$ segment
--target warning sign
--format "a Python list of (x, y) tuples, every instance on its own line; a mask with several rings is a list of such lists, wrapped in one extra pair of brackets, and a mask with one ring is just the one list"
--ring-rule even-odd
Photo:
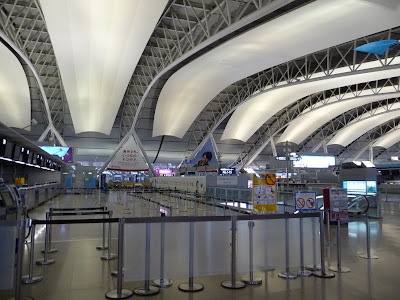
[(304, 211), (311, 210), (315, 210), (316, 208), (316, 193), (314, 192), (296, 192), (295, 195), (295, 210)]
[(254, 173), (253, 176), (253, 212), (276, 212), (277, 207), (276, 200), (276, 178), (275, 174), (260, 174), (258, 178)]
[(276, 185), (276, 174), (265, 174), (265, 180), (267, 185)]

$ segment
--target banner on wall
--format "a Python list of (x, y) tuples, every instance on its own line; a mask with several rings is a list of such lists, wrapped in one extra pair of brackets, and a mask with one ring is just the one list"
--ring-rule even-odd
[(146, 171), (149, 169), (147, 164), (141, 153), (140, 149), (135, 140), (133, 136), (131, 135), (126, 142), (116, 154), (109, 164), (107, 168), (108, 170), (125, 171)]
[(263, 213), (268, 212), (277, 212), (276, 189), (276, 174), (260, 174), (258, 178), (254, 173), (253, 176), (253, 212)]
[(200, 194), (205, 194), (206, 190), (206, 176), (190, 176), (188, 177), (157, 177), (152, 179), (152, 185), (154, 188), (158, 188), (174, 190), (193, 192), (196, 192)]
[(210, 139), (209, 138), (202, 148), (195, 156), (191, 161), (191, 165), (194, 167), (201, 166), (214, 165), (218, 165), (218, 162), (215, 150)]

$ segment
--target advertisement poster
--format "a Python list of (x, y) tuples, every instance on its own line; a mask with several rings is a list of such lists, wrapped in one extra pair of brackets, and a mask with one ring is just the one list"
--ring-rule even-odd
[(109, 170), (124, 171), (147, 171), (148, 167), (135, 140), (131, 135), (126, 142), (111, 161), (107, 169)]
[(211, 139), (208, 139), (208, 140), (204, 145), (202, 148), (191, 161), (192, 166), (194, 167), (203, 166), (214, 165), (218, 165), (218, 162), (216, 154), (214, 148), (212, 144)]
[(254, 173), (253, 176), (253, 212), (263, 213), (268, 212), (277, 212), (276, 193), (276, 174), (260, 174), (258, 178)]

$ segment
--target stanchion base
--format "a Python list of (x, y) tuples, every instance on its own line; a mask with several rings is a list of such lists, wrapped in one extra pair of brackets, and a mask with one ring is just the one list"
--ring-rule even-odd
[(158, 279), (154, 280), (153, 279), (152, 284), (155, 286), (161, 288), (167, 288), (171, 286), (172, 284), (172, 280), (168, 279), (162, 279), (164, 280)]
[(43, 278), (43, 276), (32, 276), (32, 278), (29, 278), (29, 275), (28, 275), (21, 277), (21, 282), (24, 284), (32, 284), (38, 282), (40, 282)]
[(105, 296), (108, 299), (125, 299), (130, 297), (134, 294), (133, 293), (131, 290), (126, 289), (122, 289), (120, 295), (118, 295), (118, 291), (115, 289), (116, 290), (111, 290), (106, 293)]
[[(58, 252), (58, 249), (52, 248), (54, 249), (48, 249), (47, 253), (54, 253)], [(45, 249), (43, 249), (42, 248), (41, 253), (45, 253)]]
[(107, 250), (108, 248), (108, 246), (96, 246), (96, 249), (99, 250)]
[(136, 295), (145, 296), (154, 295), (159, 293), (160, 291), (161, 290), (157, 287), (151, 286), (150, 285), (148, 289), (147, 289), (143, 287), (137, 288), (133, 291)]
[[(118, 277), (118, 270), (115, 270), (111, 272), (111, 276)], [(124, 272), (122, 272), (122, 276), (124, 276)]]
[(330, 270), (334, 272), (343, 273), (351, 272), (350, 271), (350, 269), (346, 267), (341, 267), (340, 271), (339, 268), (336, 266), (330, 266), (329, 269)]
[(312, 265), (308, 265), (310, 266), (305, 266), (305, 269), (313, 272), (316, 271), (321, 271), (321, 266), (319, 265), (314, 266)]
[(286, 279), (295, 279), (299, 276), (295, 273), (293, 272), (289, 272), (283, 271), (278, 273), (278, 277)]
[(195, 292), (200, 291), (204, 289), (204, 286), (202, 284), (198, 283), (193, 283), (192, 287), (191, 285), (190, 287), (189, 283), (183, 283), (178, 286), (178, 288), (179, 290), (187, 292)]
[(36, 263), (38, 265), (47, 265), (54, 264), (55, 262), (55, 260), (53, 259), (49, 259), (45, 261), (44, 259), (39, 259), (41, 260), (37, 260)]
[(113, 260), (118, 258), (119, 257), (115, 254), (109, 254), (111, 255), (107, 255), (101, 256), (101, 260)]
[(368, 259), (379, 259), (379, 257), (374, 255), (370, 255), (369, 258), (367, 254), (363, 254), (358, 256), (361, 258)]
[(236, 281), (232, 282), (232, 280), (228, 280), (221, 283), (221, 287), (222, 286), (229, 289), (240, 289), (245, 287), (247, 285), (242, 281)]
[(325, 273), (322, 273), (322, 271), (314, 271), (313, 274), (314, 276), (322, 278), (331, 278), (335, 277), (335, 274), (334, 273), (329, 271), (325, 271)]
[(245, 284), (250, 285), (258, 285), (262, 284), (262, 279), (258, 277), (253, 277), (251, 281), (250, 276), (245, 276), (241, 278), (243, 279), (242, 280)]
[(308, 270), (299, 270), (297, 273), (298, 276), (303, 277), (308, 277), (312, 275), (312, 272)]

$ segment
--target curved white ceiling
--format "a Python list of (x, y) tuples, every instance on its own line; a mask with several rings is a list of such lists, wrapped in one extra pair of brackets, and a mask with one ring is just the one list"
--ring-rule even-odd
[(63, 82), (72, 119), (76, 133), (88, 131), (96, 131), (106, 134), (110, 133), (129, 81), (153, 30), (167, 3), (167, 0), (152, 0), (151, 5), (145, 0), (120, 0), (116, 1), (102, 0), (40, 0), (41, 5), (57, 60)]
[[(298, 100), (311, 94), (334, 88), (381, 79), (398, 76), (400, 73), (400, 65), (395, 65), (388, 67), (375, 67), (381, 64), (378, 62), (371, 62), (365, 64), (375, 68), (367, 69), (362, 71), (350, 72), (347, 67), (342, 69), (347, 69), (347, 73), (342, 73), (338, 75), (322, 77), (316, 79), (308, 80), (276, 88), (256, 95), (252, 98), (238, 107), (230, 118), (223, 134), (221, 140), (232, 139), (237, 139), (242, 141), (246, 141), (266, 122), (274, 115), (282, 109)], [(396, 59), (400, 62), (400, 58)]]
[[(241, 79), (266, 69), (305, 55), (357, 38), (400, 25), (399, 10), (390, 9), (384, 5), (378, 5), (362, 0), (318, 0), (248, 31), (210, 51), (183, 67), (171, 76), (162, 90), (157, 104), (153, 127), (153, 136), (166, 135), (171, 135), (182, 138), (195, 119), (204, 108), (218, 93), (231, 84)], [(382, 0), (383, 4), (392, 0)], [(371, 20), (380, 20), (372, 23)]]
[[(19, 61), (11, 51), (0, 42), (0, 105), (3, 109), (0, 109), (0, 122), (10, 127), (22, 128), (30, 125), (31, 115), (31, 103), (29, 87), (25, 73)], [(30, 130), (29, 126), (26, 130)]]
[(361, 117), (354, 120), (337, 132), (335, 136), (329, 141), (327, 145), (340, 145), (345, 147), (364, 134), (370, 130), (392, 119), (400, 117), (400, 103), (393, 103), (388, 111), (385, 107), (381, 107), (375, 110), (373, 116), (369, 113), (364, 113)]
[(366, 104), (386, 99), (400, 97), (400, 92), (385, 93), (385, 90), (392, 91), (392, 87), (385, 87), (379, 94), (373, 95), (371, 90), (367, 91), (371, 94), (351, 98), (344, 100), (336, 101), (332, 103), (310, 111), (301, 115), (292, 121), (276, 143), (289, 142), (299, 144), (303, 141), (316, 130), (332, 119), (347, 111)]
[(389, 132), (383, 135), (375, 141), (375, 143), (371, 146), (374, 147), (382, 147), (386, 149), (390, 148), (392, 146), (398, 142), (400, 141), (400, 129), (395, 129), (397, 130), (392, 130)]

